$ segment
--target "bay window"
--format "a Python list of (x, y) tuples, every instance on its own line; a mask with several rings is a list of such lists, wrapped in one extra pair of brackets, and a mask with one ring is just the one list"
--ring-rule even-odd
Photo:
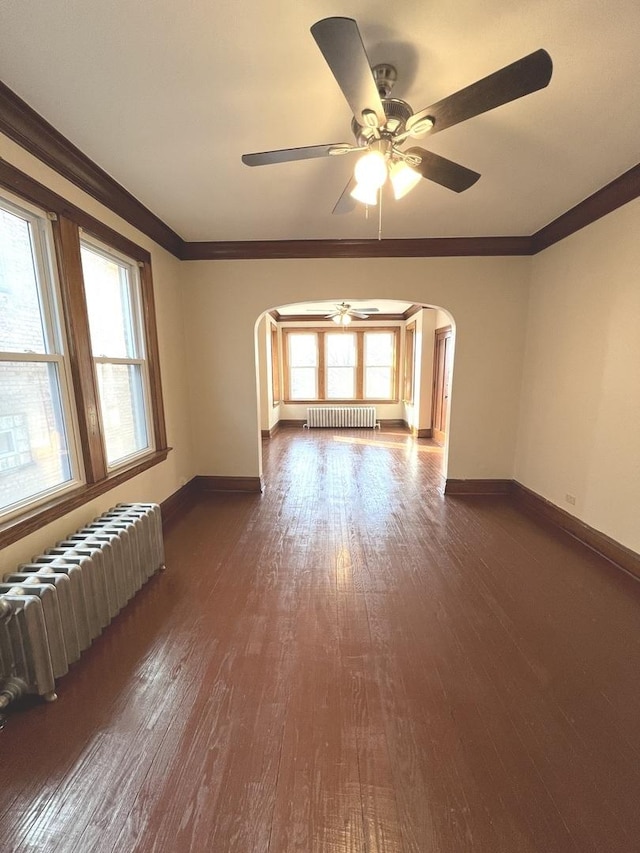
[(339, 401), (362, 401), (395, 402), (397, 397), (397, 374), (398, 328), (371, 329), (350, 327), (348, 331), (334, 331), (322, 328), (310, 329), (283, 328), (285, 347), (285, 399), (290, 402)]

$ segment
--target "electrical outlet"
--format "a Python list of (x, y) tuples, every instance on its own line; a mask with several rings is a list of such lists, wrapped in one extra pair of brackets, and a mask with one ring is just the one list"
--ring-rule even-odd
[(568, 504), (573, 505), (575, 506), (576, 502), (576, 500), (575, 496), (567, 493), (565, 496), (565, 499)]

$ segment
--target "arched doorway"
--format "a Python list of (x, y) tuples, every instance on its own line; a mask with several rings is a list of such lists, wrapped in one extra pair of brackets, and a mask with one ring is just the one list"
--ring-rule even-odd
[[(377, 418), (384, 424), (402, 426), (415, 438), (432, 439), (443, 447), (442, 475), (446, 476), (448, 457), (448, 434), (455, 339), (455, 321), (447, 309), (436, 306), (391, 300), (357, 300), (298, 303), (276, 306), (256, 320), (256, 367), (260, 447), (282, 427), (303, 427), (308, 405), (365, 404), (371, 395), (365, 388), (367, 376), (383, 376), (385, 365), (366, 362), (376, 329), (393, 332), (393, 392), (388, 398), (375, 400)], [(335, 394), (328, 393), (329, 386), (341, 372), (344, 377), (351, 372), (354, 378), (346, 399), (337, 399)], [(346, 325), (331, 317), (342, 304), (352, 308), (354, 315)], [(308, 376), (308, 393), (291, 389), (296, 377)], [(292, 343), (295, 339), (306, 345), (306, 351), (294, 356), (292, 364)], [(436, 343), (444, 337), (447, 345), (443, 348)]]

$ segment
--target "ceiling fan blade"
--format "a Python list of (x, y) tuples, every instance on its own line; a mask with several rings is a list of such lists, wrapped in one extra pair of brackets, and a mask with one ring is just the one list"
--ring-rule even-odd
[(367, 314), (375, 313), (380, 311), (380, 309), (376, 307), (368, 307), (366, 308), (362, 308), (358, 309), (358, 310)]
[(256, 166), (310, 159), (328, 156), (333, 153), (349, 153), (353, 147), (347, 143), (335, 143), (329, 144), (261, 152), (242, 155), (242, 162), (249, 166)]
[(406, 128), (408, 132), (421, 119), (429, 116), (434, 119), (434, 126), (428, 133), (433, 134), (449, 127), (543, 88), (547, 86), (551, 78), (553, 67), (551, 58), (545, 50), (540, 49), (528, 55), (413, 115), (407, 122)]
[(337, 311), (332, 313), (324, 316), (325, 319), (332, 319), (337, 316), (341, 316), (341, 314), (342, 312)]
[(317, 22), (311, 28), (311, 32), (345, 97), (357, 122), (363, 126), (380, 127), (386, 123), (386, 117), (366, 52), (356, 21), (345, 17), (330, 17)]
[(357, 202), (351, 195), (351, 191), (356, 187), (356, 179), (352, 176), (346, 186), (333, 209), (332, 214), (339, 215), (349, 213), (355, 209)]
[(411, 166), (425, 178), (456, 192), (461, 192), (471, 187), (480, 178), (480, 174), (430, 151), (417, 147), (413, 147), (406, 150), (406, 154), (415, 154), (421, 157), (421, 162), (417, 165)]
[(363, 320), (367, 319), (369, 315), (358, 311), (353, 310), (348, 313), (352, 316), (352, 317)]

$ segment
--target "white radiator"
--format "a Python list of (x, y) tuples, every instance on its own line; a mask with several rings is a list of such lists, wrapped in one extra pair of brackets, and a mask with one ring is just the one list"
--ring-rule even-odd
[(303, 426), (307, 428), (317, 427), (352, 428), (368, 427), (375, 428), (380, 426), (376, 419), (376, 411), (374, 406), (326, 406), (322, 407), (307, 407), (307, 421)]
[(50, 702), (56, 698), (55, 679), (62, 676), (142, 585), (159, 569), (165, 567), (160, 508), (157, 504), (119, 504), (55, 546), (4, 577), (4, 583), (0, 583), (0, 710), (24, 693), (40, 695)]

